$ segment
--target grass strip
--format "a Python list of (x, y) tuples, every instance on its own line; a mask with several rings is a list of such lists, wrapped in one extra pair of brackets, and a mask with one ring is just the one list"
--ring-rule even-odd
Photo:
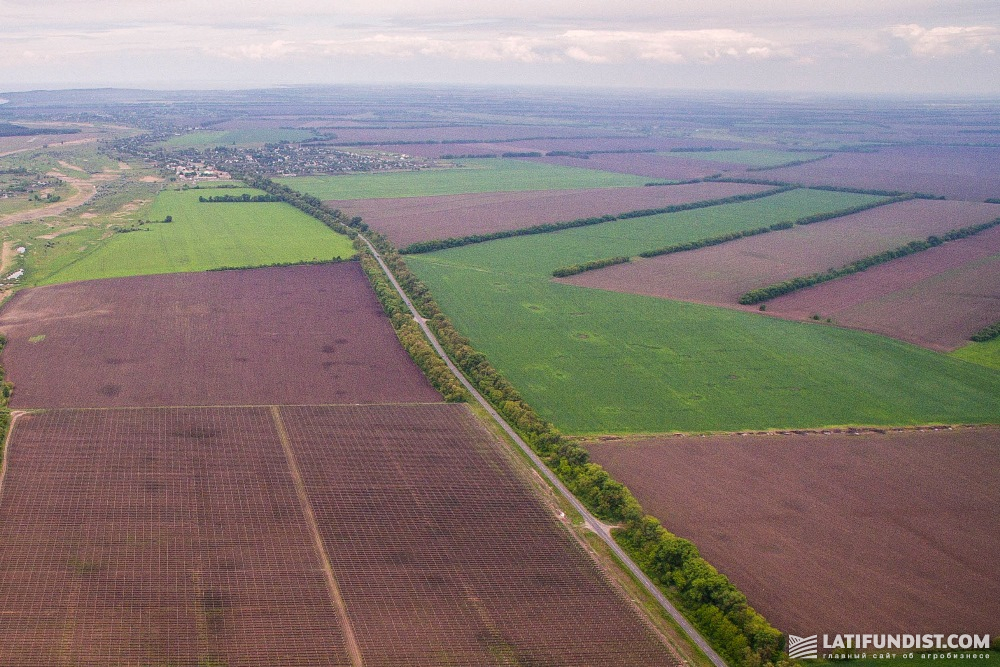
[(413, 243), (399, 250), (400, 254), (417, 254), (458, 247), (500, 239), (513, 237), (556, 232), (562, 230), (600, 224), (620, 220), (651, 216), (756, 200), (798, 188), (798, 186), (780, 186), (768, 191), (738, 195), (722, 198), (672, 205), (660, 208), (636, 210), (620, 214), (586, 218), (556, 223), (547, 223), (516, 229)]
[[(874, 208), (914, 198), (913, 195), (906, 194), (879, 201), (830, 212), (813, 214), (791, 221), (776, 223), (769, 226), (739, 231), (671, 245), (639, 253), (639, 257), (648, 258), (718, 245), (739, 239), (791, 228), (796, 225), (806, 225), (850, 215)], [(615, 257), (557, 268), (552, 273), (552, 277), (566, 277), (592, 270), (604, 268), (608, 266), (629, 262), (630, 258)]]
[(902, 246), (857, 260), (838, 268), (795, 278), (752, 290), (741, 295), (738, 302), (743, 305), (753, 305), (811, 286), (863, 271), (874, 266), (936, 247), (950, 241), (968, 237), (1000, 225), (1000, 217), (992, 221), (952, 230), (941, 236), (931, 235), (926, 240), (914, 241)]

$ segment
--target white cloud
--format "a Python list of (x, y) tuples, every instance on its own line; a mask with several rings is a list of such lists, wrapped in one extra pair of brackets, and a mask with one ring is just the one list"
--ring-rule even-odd
[(211, 53), (234, 59), (280, 59), (295, 55), (311, 55), (396, 58), (409, 59), (421, 56), (458, 60), (531, 63), (572, 61), (599, 64), (608, 63), (647, 62), (670, 64), (717, 61), (723, 59), (762, 59), (791, 56), (791, 49), (749, 33), (727, 29), (705, 30), (641, 32), (631, 31), (571, 30), (556, 34), (509, 35), (389, 33), (385, 32), (363, 37), (290, 42), (282, 40), (232, 45), (221, 49), (206, 49), (206, 53)]
[(913, 55), (924, 57), (939, 57), (973, 53), (994, 55), (1000, 47), (1000, 29), (988, 26), (950, 26), (927, 28), (915, 24), (893, 26), (887, 30), (890, 35), (906, 43)]

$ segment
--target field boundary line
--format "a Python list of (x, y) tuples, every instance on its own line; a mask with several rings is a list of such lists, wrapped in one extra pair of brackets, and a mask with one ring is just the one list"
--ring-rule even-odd
[(516, 444), (553, 486), (573, 507), (583, 517), (585, 525), (605, 543), (649, 593), (654, 597), (694, 643), (716, 667), (728, 667), (726, 663), (687, 619), (614, 539), (608, 526), (595, 517), (569, 490), (558, 477), (477, 390), (451, 360), (427, 324), (427, 319), (421, 316), (371, 242), (360, 233), (359, 238), (363, 240), (431, 344), (453, 374), (492, 418)]
[(47, 412), (62, 411), (103, 411), (126, 410), (162, 410), (185, 409), (224, 409), (228, 408), (241, 409), (268, 409), (276, 407), (301, 408), (316, 407), (375, 407), (448, 405), (444, 401), (427, 402), (413, 401), (411, 402), (364, 403), (294, 404), (282, 404), (278, 406), (271, 404), (231, 404), (209, 405), (165, 405), (143, 406), (102, 406), (80, 407), (29, 407), (19, 408), (19, 412), (28, 412), (43, 411)]
[(12, 411), (10, 423), (3, 441), (2, 454), (2, 463), (0, 463), (0, 499), (2, 499), (3, 491), (8, 465), (10, 443), (12, 439), (12, 435), (17, 421), (23, 415), (27, 412), (19, 410), (17, 411)]
[(341, 623), (347, 651), (354, 667), (363, 667), (363, 660), (346, 607), (345, 603), (338, 584), (314, 514), (286, 428), (278, 406), (270, 406), (270, 411), (288, 466), (303, 513), (312, 535), (315, 549), (321, 563), (330, 596)]

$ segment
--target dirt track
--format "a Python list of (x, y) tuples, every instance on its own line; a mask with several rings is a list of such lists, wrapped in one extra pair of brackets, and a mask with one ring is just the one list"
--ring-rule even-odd
[[(357, 654), (365, 665), (527, 665), (629, 667), (676, 667), (680, 664), (562, 526), (465, 405), (439, 404), (278, 408), (168, 408), (52, 411), (20, 418), (14, 429), (0, 504), (0, 664), (100, 666), (150, 664), (225, 664), (251, 667), (351, 665), (343, 624), (352, 626)], [(321, 540), (343, 608), (332, 603), (313, 539)], [(312, 511), (314, 535), (302, 507), (302, 496)], [(290, 459), (301, 473), (297, 489)]]

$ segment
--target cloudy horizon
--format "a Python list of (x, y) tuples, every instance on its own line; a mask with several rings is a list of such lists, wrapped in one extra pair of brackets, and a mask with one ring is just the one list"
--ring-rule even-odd
[(1000, 5), (993, 0), (887, 0), (877, 3), (849, 0), (823, 7), (786, 0), (755, 0), (738, 4), (721, 0), (674, 0), (667, 10), (654, 1), (632, 1), (614, 8), (597, 0), (507, 1), (502, 7), (470, 0), (384, 1), (376, 5), (350, 0), (331, 10), (328, 2), (301, 0), (272, 3), (235, 1), (151, 3), (139, 0), (99, 3), (89, 0), (51, 0), (43, 6), (26, 0), (0, 0), (4, 29), (0, 39), (0, 91), (77, 87), (238, 88), (312, 84), (515, 84), (646, 88), (884, 94), (1000, 95)]

